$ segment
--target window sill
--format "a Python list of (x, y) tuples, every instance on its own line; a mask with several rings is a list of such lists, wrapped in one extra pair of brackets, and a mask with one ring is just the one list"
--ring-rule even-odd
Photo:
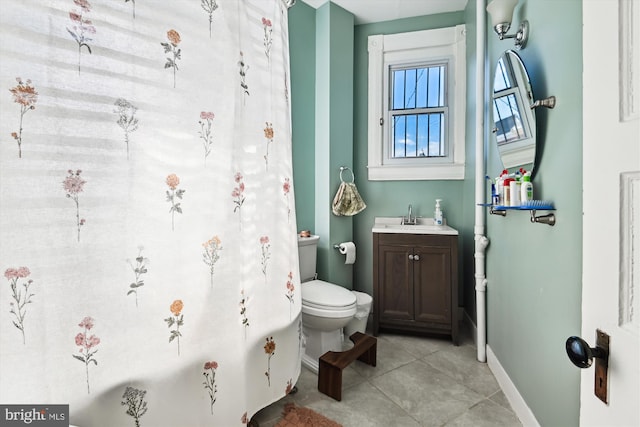
[(448, 164), (446, 165), (412, 166), (368, 166), (368, 178), (371, 181), (386, 180), (464, 180), (465, 168), (464, 164), (458, 164), (454, 165)]

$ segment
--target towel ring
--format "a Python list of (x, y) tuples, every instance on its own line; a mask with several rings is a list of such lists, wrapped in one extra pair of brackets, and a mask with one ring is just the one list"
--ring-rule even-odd
[(341, 166), (340, 169), (340, 178), (341, 182), (345, 182), (342, 175), (343, 171), (348, 170), (350, 173), (351, 171), (352, 178), (351, 183), (354, 183), (355, 181), (355, 176), (353, 172), (349, 167)]

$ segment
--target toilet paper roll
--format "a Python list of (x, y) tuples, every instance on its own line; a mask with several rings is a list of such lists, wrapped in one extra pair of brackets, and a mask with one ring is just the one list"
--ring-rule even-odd
[(346, 255), (345, 264), (354, 264), (356, 259), (356, 248), (354, 243), (352, 242), (344, 242), (339, 245), (339, 250), (341, 254)]

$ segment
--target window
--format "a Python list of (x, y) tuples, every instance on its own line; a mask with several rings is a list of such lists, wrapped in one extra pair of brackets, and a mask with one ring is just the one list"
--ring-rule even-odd
[(505, 62), (502, 57), (498, 62), (494, 80), (494, 97), (493, 114), (496, 131), (496, 138), (499, 146), (528, 138), (531, 136), (525, 130), (525, 126), (521, 117), (519, 104), (516, 96), (519, 92), (518, 84), (513, 76), (513, 70)]
[(368, 176), (372, 180), (464, 179), (464, 148), (466, 79), (464, 25), (456, 27), (390, 35), (369, 36), (369, 151)]
[(515, 53), (501, 56), (497, 64), (493, 83), (492, 130), (496, 139), (499, 153), (505, 168), (507, 168), (532, 162), (535, 156), (535, 136), (536, 132), (533, 114), (529, 106), (533, 101), (528, 77), (520, 60)]
[(435, 64), (416, 67), (391, 67), (390, 74), (391, 79), (389, 87), (390, 104), (388, 121), (391, 125), (390, 130), (391, 135), (389, 159), (427, 157), (445, 157), (445, 117), (448, 111), (445, 102), (446, 64)]

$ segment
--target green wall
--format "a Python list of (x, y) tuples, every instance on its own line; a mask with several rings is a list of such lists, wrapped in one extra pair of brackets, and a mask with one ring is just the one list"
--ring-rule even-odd
[(291, 95), (293, 170), (293, 184), (295, 196), (295, 204), (298, 230), (315, 230), (315, 205), (313, 199), (315, 180), (315, 84), (316, 80), (315, 59), (315, 45), (316, 13), (315, 9), (300, 1), (289, 10), (289, 31)]
[[(514, 12), (514, 22), (518, 24), (525, 18), (530, 22), (530, 39), (525, 49), (518, 52), (529, 72), (534, 94), (537, 100), (554, 94), (559, 102), (553, 110), (537, 109), (538, 141), (537, 165), (533, 181), (535, 198), (554, 201), (557, 222), (554, 227), (530, 223), (529, 212), (510, 212), (505, 218), (490, 215), (487, 222), (487, 234), (491, 242), (487, 252), (488, 344), (542, 426), (570, 426), (579, 424), (579, 371), (568, 361), (564, 346), (567, 337), (579, 333), (581, 324), (582, 215), (582, 7), (579, 1), (522, 0)], [(499, 54), (513, 47), (512, 41), (502, 41), (488, 28), (488, 56), (492, 77)], [(487, 168), (491, 176), (496, 176), (502, 167), (494, 146), (490, 145)]]
[(314, 191), (315, 201), (315, 233), (319, 235), (317, 270), (319, 278), (353, 289), (353, 266), (344, 264), (344, 257), (334, 248), (335, 244), (353, 240), (353, 219), (349, 217), (337, 217), (331, 213), (331, 204), (340, 182), (339, 175), (341, 165), (352, 168), (354, 147), (353, 140), (353, 58), (354, 52), (353, 44), (354, 16), (344, 9), (328, 1), (316, 11), (316, 111), (315, 148), (316, 178)]
[[(354, 26), (352, 70), (340, 75), (339, 69), (350, 66), (344, 49), (330, 46), (332, 40), (349, 46), (348, 18), (341, 9), (331, 5), (315, 10), (299, 1), (290, 11), (290, 29), (294, 151), (294, 175), (298, 228), (307, 228), (331, 239), (349, 235), (349, 226), (327, 212), (331, 198), (337, 189), (340, 164), (349, 166), (348, 149), (345, 153), (332, 144), (341, 139), (348, 145), (350, 138), (342, 134), (348, 127), (326, 108), (331, 102), (318, 87), (349, 89), (341, 79), (353, 77), (353, 113), (352, 160), (356, 183), (368, 207), (352, 219), (352, 239), (358, 247), (357, 261), (352, 270), (353, 288), (372, 294), (372, 254), (371, 227), (376, 216), (399, 216), (405, 214), (409, 203), (418, 215), (432, 216), (435, 198), (442, 198), (447, 223), (460, 231), (461, 275), (460, 303), (471, 319), (475, 320), (474, 244), (475, 98), (475, 1), (470, 0), (466, 11)], [(576, 0), (522, 0), (514, 13), (514, 27), (523, 19), (529, 20), (531, 32), (527, 47), (519, 53), (528, 69), (536, 98), (556, 95), (559, 104), (552, 110), (538, 110), (538, 166), (534, 178), (535, 197), (555, 202), (557, 223), (554, 227), (530, 223), (528, 212), (510, 212), (506, 218), (488, 215), (487, 234), (490, 240), (487, 256), (488, 344), (542, 426), (579, 425), (579, 371), (568, 361), (564, 349), (565, 338), (580, 332), (582, 223), (581, 213), (582, 139), (582, 13), (581, 2)], [(467, 26), (467, 70), (466, 179), (461, 181), (367, 181), (367, 37), (372, 34), (388, 34), (452, 26), (463, 23)], [(514, 45), (510, 40), (499, 41), (491, 28), (487, 28), (488, 57), (487, 80), (491, 81), (498, 55)], [(331, 281), (332, 267), (344, 283), (350, 270), (340, 265), (336, 253), (326, 249), (322, 277)], [(488, 145), (486, 161), (489, 175), (494, 176), (503, 168), (492, 143)], [(314, 83), (309, 80), (308, 67), (315, 71)], [(316, 64), (325, 60), (342, 62), (334, 64)], [(329, 123), (317, 121), (324, 115), (330, 119)], [(328, 52), (324, 57), (310, 47)], [(330, 146), (328, 154), (318, 144)]]

